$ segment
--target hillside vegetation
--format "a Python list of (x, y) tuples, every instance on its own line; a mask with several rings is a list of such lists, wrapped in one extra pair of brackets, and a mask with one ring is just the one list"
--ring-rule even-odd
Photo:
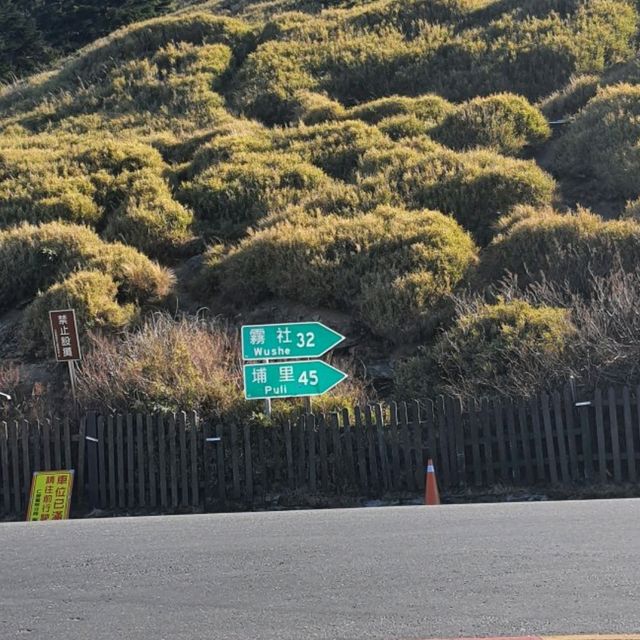
[[(285, 319), (290, 308), (305, 318), (335, 314), (357, 340), (354, 356), (393, 359), (398, 393), (446, 391), (467, 397), (492, 390), (531, 393), (562, 376), (558, 368), (581, 331), (571, 315), (615, 271), (622, 280), (640, 267), (640, 126), (639, 8), (635, 0), (365, 0), (320, 2), (221, 0), (203, 3), (126, 27), (89, 45), (50, 70), (0, 90), (0, 316), (20, 307), (19, 345), (3, 347), (19, 362), (48, 353), (46, 309), (59, 305), (75, 305), (103, 352), (112, 339), (111, 357), (134, 352), (119, 347), (151, 335), (149, 311), (192, 312), (203, 307), (232, 321)], [(237, 373), (213, 363), (199, 368), (218, 378), (209, 397), (200, 386), (189, 407), (226, 410), (219, 391), (237, 384)], [(140, 407), (139, 382), (118, 389), (119, 403)], [(522, 370), (527, 384), (500, 385), (514, 367)], [(562, 288), (563, 295), (533, 296), (531, 286)], [(109, 394), (93, 385), (85, 401), (105, 403)], [(227, 345), (230, 328), (214, 325), (215, 340)], [(147, 382), (160, 373), (160, 357), (142, 373)], [(147, 383), (144, 407), (168, 403), (154, 398)], [(511, 278), (508, 301), (500, 291), (505, 277)], [(396, 356), (415, 356), (403, 365)]]

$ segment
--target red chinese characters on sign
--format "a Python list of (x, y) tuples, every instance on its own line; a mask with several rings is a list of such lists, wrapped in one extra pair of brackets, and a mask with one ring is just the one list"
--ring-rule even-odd
[(81, 360), (81, 352), (76, 319), (75, 310), (68, 310), (50, 311), (50, 320), (55, 352), (57, 361), (62, 362), (76, 361)]

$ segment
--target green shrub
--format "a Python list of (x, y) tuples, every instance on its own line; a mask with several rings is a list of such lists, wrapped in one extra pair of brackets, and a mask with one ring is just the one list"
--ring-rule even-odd
[(266, 42), (247, 58), (234, 80), (231, 94), (232, 104), (246, 115), (257, 119), (269, 125), (290, 123), (295, 120), (298, 112), (298, 102), (296, 96), (300, 90), (315, 90), (316, 84), (313, 78), (300, 64), (300, 59), (304, 54), (304, 46), (289, 42)]
[(412, 359), (399, 367), (396, 376), (396, 390), (405, 397), (432, 397), (435, 383), (437, 391), (471, 400), (480, 398), (484, 395), (528, 396), (561, 381), (565, 369), (563, 358), (575, 330), (568, 310), (550, 307), (534, 307), (523, 301), (516, 300), (508, 302), (502, 301), (492, 305), (480, 305), (458, 316), (453, 326), (441, 335), (430, 352)]
[(345, 180), (353, 179), (361, 159), (370, 149), (383, 149), (392, 147), (391, 141), (375, 127), (356, 121), (346, 121), (344, 122), (330, 122), (308, 127), (303, 126), (286, 130), (279, 135), (274, 135), (274, 145), (278, 148), (297, 153), (320, 168), (334, 178)]
[(190, 231), (194, 215), (174, 200), (166, 183), (156, 174), (148, 170), (134, 172), (121, 174), (112, 186), (113, 191), (118, 193), (119, 205), (109, 217), (109, 221), (104, 233), (105, 238), (113, 240), (124, 238), (129, 243), (151, 256), (166, 259), (169, 255), (178, 253), (193, 239)]
[(395, 116), (412, 116), (424, 123), (426, 127), (431, 128), (440, 124), (454, 109), (454, 105), (437, 95), (426, 95), (414, 98), (405, 96), (393, 96), (379, 99), (353, 107), (347, 112), (350, 118), (362, 120), (370, 124), (376, 124), (388, 118)]
[(545, 98), (539, 105), (542, 112), (549, 120), (557, 120), (569, 116), (573, 116), (586, 106), (589, 101), (597, 94), (600, 83), (600, 78), (596, 75), (583, 75), (571, 79), (568, 85)]
[(559, 140), (552, 146), (552, 167), (561, 175), (584, 179), (584, 175), (590, 178), (601, 195), (622, 199), (634, 198), (640, 195), (640, 183), (637, 178), (640, 173), (640, 86), (623, 84), (602, 89), (576, 117)]
[[(371, 213), (349, 218), (331, 216), (299, 218), (292, 222), (286, 220), (255, 233), (226, 255), (215, 249), (206, 257), (203, 273), (205, 287), (214, 290), (219, 286), (224, 296), (248, 304), (270, 296), (280, 296), (318, 306), (353, 310), (375, 334), (398, 342), (414, 336), (433, 322), (443, 300), (461, 280), (475, 260), (475, 248), (472, 241), (451, 218), (435, 212), (409, 212), (396, 209), (380, 208)], [(235, 284), (239, 282), (245, 283), (241, 293)]]
[(374, 192), (381, 201), (394, 202), (416, 209), (428, 207), (453, 215), (463, 227), (472, 232), (479, 243), (484, 244), (491, 239), (493, 225), (500, 216), (509, 212), (518, 204), (546, 204), (550, 202), (555, 190), (555, 182), (533, 162), (507, 158), (488, 151), (476, 151), (460, 154), (436, 146), (431, 150), (414, 151), (406, 148), (397, 148), (390, 151), (373, 151), (365, 154), (361, 168), (363, 177), (362, 188)]
[(296, 203), (304, 195), (320, 188), (330, 182), (327, 176), (319, 169), (305, 162), (296, 154), (276, 153), (246, 153), (236, 155), (228, 162), (223, 162), (199, 175), (190, 182), (183, 184), (181, 198), (196, 211), (202, 231), (208, 236), (235, 238), (244, 234), (247, 228), (270, 213), (283, 209), (289, 204)]
[(585, 210), (579, 210), (573, 215), (558, 214), (549, 209), (533, 211), (512, 224), (487, 247), (482, 256), (478, 276), (478, 283), (496, 282), (508, 273), (517, 276), (519, 284), (523, 286), (543, 279), (559, 285), (567, 285), (571, 290), (588, 293), (592, 277), (606, 275), (615, 263), (626, 271), (632, 271), (640, 266), (640, 225), (631, 220), (617, 220), (607, 221)]
[(22, 324), (22, 341), (28, 351), (43, 354), (50, 348), (51, 338), (49, 318), (49, 310), (71, 308), (75, 309), (79, 328), (84, 339), (85, 331), (96, 329), (113, 332), (122, 329), (133, 322), (137, 316), (136, 306), (131, 303), (120, 305), (117, 301), (118, 287), (110, 275), (93, 271), (81, 271), (73, 274), (61, 283), (52, 286), (38, 297), (27, 309)]
[(441, 124), (432, 134), (435, 139), (452, 148), (461, 150), (477, 147), (488, 147), (500, 152), (510, 154), (516, 153), (526, 146), (539, 144), (550, 137), (550, 128), (545, 118), (539, 110), (522, 97), (505, 93), (476, 98), (460, 106), (443, 120)]
[(129, 140), (117, 140), (110, 137), (97, 141), (87, 137), (46, 134), (29, 138), (20, 135), (0, 137), (0, 175), (7, 178), (0, 181), (0, 228), (25, 222), (37, 224), (58, 220), (89, 225), (102, 231), (107, 239), (121, 239), (154, 256), (163, 257), (180, 252), (191, 237), (192, 214), (175, 201), (163, 177), (166, 167), (159, 153), (148, 145)]
[(322, 94), (303, 90), (297, 92), (294, 97), (297, 105), (297, 111), (293, 119), (307, 125), (313, 125), (331, 121), (341, 120), (346, 118), (347, 111), (341, 104)]
[(84, 227), (54, 222), (40, 226), (25, 225), (0, 232), (0, 272), (13, 275), (0, 283), (0, 309), (5, 312), (11, 305), (34, 296), (38, 292), (67, 277), (76, 270), (95, 270), (110, 275), (119, 288), (119, 301), (143, 304), (160, 301), (168, 295), (172, 285), (172, 278), (169, 272), (156, 264), (134, 249), (117, 243), (108, 244), (100, 240), (94, 232)]
[(427, 135), (433, 128), (415, 115), (398, 115), (396, 116), (391, 116), (380, 121), (377, 126), (383, 133), (393, 140), (397, 141), (408, 138), (412, 138)]
[(93, 334), (91, 338), (91, 347), (85, 355), (78, 381), (78, 389), (81, 402), (84, 406), (115, 411), (137, 411), (146, 412), (195, 410), (205, 415), (242, 417), (247, 418), (253, 406), (243, 400), (240, 387), (241, 373), (238, 358), (238, 345), (233, 333), (221, 325), (211, 324), (198, 319), (175, 320), (167, 316), (157, 314), (145, 321), (139, 329), (128, 330), (116, 338)]

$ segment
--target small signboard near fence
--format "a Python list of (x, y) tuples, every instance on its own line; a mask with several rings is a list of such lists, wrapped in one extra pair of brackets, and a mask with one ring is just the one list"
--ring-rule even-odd
[(33, 473), (27, 516), (27, 521), (65, 520), (69, 518), (73, 485), (74, 470), (69, 471), (42, 471)]
[(69, 309), (67, 310), (57, 310), (49, 312), (53, 340), (56, 358), (58, 362), (72, 362), (81, 360), (81, 351), (77, 324), (75, 310)]

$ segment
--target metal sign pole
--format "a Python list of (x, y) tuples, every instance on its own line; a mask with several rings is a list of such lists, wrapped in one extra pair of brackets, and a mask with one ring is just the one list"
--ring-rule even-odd
[[(269, 399), (265, 399), (265, 415), (270, 418), (272, 414), (272, 403), (271, 398), (267, 398)], [(268, 364), (270, 360), (265, 360), (265, 363)]]
[(75, 361), (68, 361), (68, 366), (70, 378), (71, 387), (73, 403), (74, 410), (74, 414), (77, 418), (78, 412), (77, 396), (76, 385), (76, 380)]

